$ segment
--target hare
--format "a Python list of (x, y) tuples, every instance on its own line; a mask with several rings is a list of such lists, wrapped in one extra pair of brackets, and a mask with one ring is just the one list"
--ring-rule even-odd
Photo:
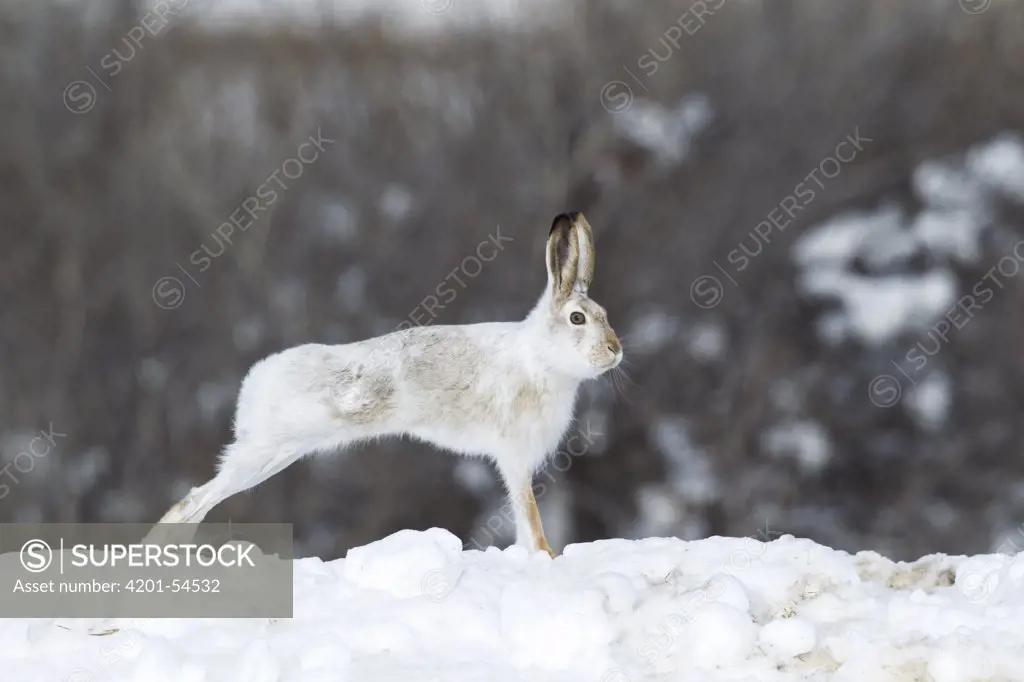
[(592, 229), (581, 213), (566, 213), (554, 218), (546, 245), (547, 287), (533, 309), (523, 321), (408, 328), (369, 340), (342, 345), (300, 345), (269, 356), (253, 365), (242, 383), (235, 418), (235, 441), (224, 450), (215, 478), (189, 492), (159, 523), (199, 523), (218, 502), (263, 482), (307, 454), (327, 452), (358, 441), (389, 435), (407, 435), (459, 454), (485, 456), (495, 461), (515, 510), (516, 544), (555, 556), (546, 540), (532, 487), (533, 474), (558, 445), (572, 419), (579, 384), (619, 365), (623, 349), (602, 308), (586, 295), (595, 269)]

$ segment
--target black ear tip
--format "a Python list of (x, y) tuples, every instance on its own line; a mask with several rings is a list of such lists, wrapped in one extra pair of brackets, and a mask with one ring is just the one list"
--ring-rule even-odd
[(549, 234), (555, 232), (561, 224), (565, 223), (568, 226), (572, 226), (582, 214), (579, 212), (568, 212), (566, 213), (561, 213), (554, 218)]

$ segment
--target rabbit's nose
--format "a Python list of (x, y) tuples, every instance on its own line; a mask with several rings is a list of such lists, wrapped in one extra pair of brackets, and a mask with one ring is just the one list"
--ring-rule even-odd
[(621, 344), (616, 340), (607, 340), (607, 349), (614, 354), (618, 355), (621, 351)]

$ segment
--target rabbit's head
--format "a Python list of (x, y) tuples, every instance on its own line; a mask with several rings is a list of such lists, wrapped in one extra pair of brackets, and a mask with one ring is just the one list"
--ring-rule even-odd
[(591, 227), (581, 212), (557, 215), (552, 225), (547, 242), (546, 261), (548, 276), (547, 289), (534, 313), (543, 324), (547, 355), (552, 365), (572, 376), (583, 379), (595, 377), (617, 366), (622, 358), (622, 348), (618, 338), (609, 323), (604, 309), (590, 298), (587, 293), (594, 273), (594, 245)]

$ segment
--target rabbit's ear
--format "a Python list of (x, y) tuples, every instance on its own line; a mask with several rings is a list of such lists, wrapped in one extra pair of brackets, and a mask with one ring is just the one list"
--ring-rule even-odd
[(583, 215), (579, 212), (560, 214), (554, 220), (548, 237), (547, 250), (547, 266), (550, 291), (554, 300), (563, 300), (569, 297), (573, 292), (586, 293), (592, 280), (594, 268), (594, 247), (591, 227)]

